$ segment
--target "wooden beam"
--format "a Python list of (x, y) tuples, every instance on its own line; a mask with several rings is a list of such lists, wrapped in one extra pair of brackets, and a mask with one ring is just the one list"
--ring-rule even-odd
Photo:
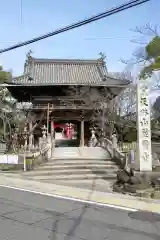
[[(92, 110), (93, 108), (89, 106), (77, 106), (79, 105), (75, 106), (77, 105), (69, 106), (57, 106), (52, 104), (50, 107), (50, 110)], [(48, 108), (47, 104), (45, 105), (34, 105), (29, 109), (32, 110), (43, 110)]]

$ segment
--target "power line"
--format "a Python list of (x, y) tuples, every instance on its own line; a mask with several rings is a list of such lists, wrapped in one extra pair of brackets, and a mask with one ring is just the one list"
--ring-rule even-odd
[(117, 13), (131, 8), (142, 4), (148, 2), (152, 0), (135, 0), (127, 3), (123, 4), (118, 7), (112, 8), (109, 10), (94, 16), (78, 22), (67, 26), (63, 28), (58, 29), (54, 31), (38, 37), (32, 39), (24, 42), (19, 43), (10, 47), (6, 48), (0, 50), (0, 53), (2, 53), (25, 46), (38, 41), (51, 37), (70, 30), (74, 29), (79, 27), (90, 23), (104, 18)]

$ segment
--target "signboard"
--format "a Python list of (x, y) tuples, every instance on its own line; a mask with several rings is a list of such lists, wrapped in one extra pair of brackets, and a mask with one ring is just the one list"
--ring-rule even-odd
[(0, 155), (0, 164), (7, 164), (7, 155)]
[(140, 162), (140, 171), (152, 171), (152, 161), (151, 142), (151, 134), (150, 115), (149, 95), (149, 89), (147, 81), (143, 80), (141, 80), (137, 85), (137, 111), (138, 139), (138, 159)]
[(18, 164), (18, 155), (7, 155), (7, 163), (10, 164)]
[(18, 164), (18, 155), (14, 155), (10, 154), (11, 155), (3, 154), (5, 155), (0, 155), (0, 164)]

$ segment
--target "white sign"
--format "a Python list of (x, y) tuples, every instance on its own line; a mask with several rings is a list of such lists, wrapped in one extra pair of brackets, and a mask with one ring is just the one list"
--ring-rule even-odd
[(0, 164), (8, 163), (7, 162), (7, 155), (0, 155)]
[(7, 155), (7, 163), (10, 164), (18, 164), (18, 155)]
[(58, 140), (64, 140), (65, 138), (61, 132), (59, 133), (55, 133), (55, 139)]
[(5, 154), (4, 155), (0, 155), (0, 164), (18, 164), (18, 155), (11, 155), (13, 154), (9, 155)]
[(140, 162), (140, 171), (152, 171), (152, 161), (151, 142), (151, 131), (150, 118), (150, 114), (149, 95), (149, 89), (148, 84), (145, 80), (141, 80), (137, 85), (137, 111), (138, 137), (138, 158)]

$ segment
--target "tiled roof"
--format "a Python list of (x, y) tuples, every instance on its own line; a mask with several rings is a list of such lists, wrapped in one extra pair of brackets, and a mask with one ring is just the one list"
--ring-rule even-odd
[(28, 85), (75, 85), (73, 84), (82, 85), (121, 85), (127, 85), (129, 81), (118, 80), (108, 76), (106, 66), (105, 68), (104, 63), (101, 59), (97, 60), (93, 60), (63, 59), (64, 60), (56, 59), (38, 59), (29, 57), (25, 64), (24, 71), (24, 75), (19, 77), (13, 78), (12, 81), (13, 84)]

